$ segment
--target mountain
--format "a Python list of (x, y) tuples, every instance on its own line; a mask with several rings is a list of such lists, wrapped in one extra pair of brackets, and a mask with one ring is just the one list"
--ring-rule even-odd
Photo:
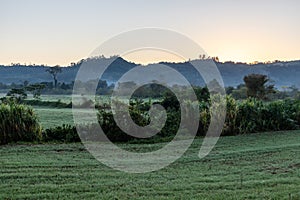
[[(243, 77), (248, 74), (255, 73), (267, 75), (279, 90), (284, 86), (295, 86), (300, 89), (300, 60), (296, 61), (281, 62), (279, 61), (272, 63), (260, 63), (252, 65), (244, 63), (235, 63), (231, 62), (219, 63), (221, 62), (216, 63), (225, 84), (225, 86), (236, 86), (243, 83)], [(83, 60), (71, 66), (62, 67), (62, 73), (58, 74), (58, 78), (59, 82), (64, 82), (68, 83), (74, 81), (80, 66), (85, 65), (89, 65), (91, 68), (96, 67), (102, 67), (106, 64), (112, 62), (104, 73), (101, 79), (105, 80), (109, 83), (112, 83), (118, 80), (123, 74), (139, 65), (129, 62), (120, 57), (115, 58), (94, 58)], [(52, 76), (45, 70), (50, 67), (44, 66), (30, 66), (20, 65), (6, 66), (0, 65), (0, 83), (8, 84), (15, 83), (22, 83), (25, 81), (29, 81), (30, 83), (41, 82), (48, 82), (52, 81)], [(186, 77), (189, 82), (194, 85), (203, 85), (204, 81), (193, 66), (189, 62), (177, 63), (161, 62), (160, 64), (166, 65), (176, 70)], [(201, 61), (205, 63), (205, 60)]]

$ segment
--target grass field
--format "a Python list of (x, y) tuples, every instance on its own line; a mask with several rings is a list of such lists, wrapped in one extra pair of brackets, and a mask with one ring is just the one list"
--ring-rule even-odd
[(39, 107), (34, 107), (34, 109), (36, 113), (43, 128), (49, 128), (59, 126), (65, 124), (70, 124), (70, 125), (74, 124), (72, 112), (72, 109), (70, 108), (57, 108)]
[[(72, 110), (71, 108), (57, 108), (51, 107), (35, 106), (33, 107), (38, 116), (40, 122), (43, 128), (50, 128), (63, 125), (64, 124), (70, 124), (70, 125), (74, 124)], [(59, 99), (65, 99), (62, 101), (68, 103), (70, 102), (66, 99), (70, 98), (71, 101), (71, 97), (66, 95), (57, 95), (53, 97), (45, 98), (46, 97), (42, 98), (46, 100), (43, 101), (56, 101)], [(97, 98), (100, 99), (104, 99), (98, 102), (107, 103), (109, 102), (109, 100), (108, 96), (101, 96)], [(86, 111), (78, 109), (77, 110), (77, 111), (84, 112)], [(148, 101), (148, 98), (143, 100)]]
[[(72, 95), (56, 95), (50, 94), (52, 95), (41, 95), (41, 97), (40, 97), (42, 101), (56, 101), (60, 100), (62, 102), (66, 103), (70, 103), (72, 100)], [(110, 97), (106, 95), (96, 95), (95, 97), (91, 97), (92, 99), (95, 98), (97, 102), (105, 103), (109, 103), (110, 99)], [(34, 99), (30, 95), (28, 99)]]
[[(101, 164), (88, 153), (81, 144), (55, 144), (33, 145), (9, 145), (0, 147), (0, 199), (155, 199), (281, 199), (300, 199), (300, 131), (292, 131), (288, 132), (280, 132), (253, 134), (221, 138), (211, 154), (200, 161), (197, 156), (202, 139), (197, 139), (183, 157), (163, 170), (144, 174), (129, 174), (113, 170)], [(120, 144), (127, 149), (132, 149), (156, 148), (165, 144), (161, 143), (152, 145), (140, 144)]]
[[(34, 109), (38, 117), (41, 124), (44, 129), (56, 127), (65, 124), (73, 125), (74, 123), (73, 117), (72, 110), (71, 108), (58, 108), (38, 107), (34, 107)], [(82, 109), (77, 109), (76, 112), (82, 112), (89, 113), (89, 111)], [(88, 116), (87, 118), (83, 119), (84, 122), (90, 122), (90, 120)]]

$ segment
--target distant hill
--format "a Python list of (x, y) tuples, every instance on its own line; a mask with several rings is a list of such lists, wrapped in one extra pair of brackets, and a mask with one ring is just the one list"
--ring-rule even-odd
[[(284, 86), (291, 86), (293, 85), (300, 89), (300, 60), (297, 61), (279, 62), (270, 63), (268, 64), (260, 63), (253, 65), (242, 63), (224, 62), (226, 63), (216, 63), (219, 70), (223, 78), (225, 86), (236, 86), (243, 83), (243, 77), (248, 74), (253, 73), (265, 74), (272, 80), (277, 88), (280, 89)], [(28, 80), (30, 83), (41, 82), (49, 82), (53, 80), (51, 76), (47, 71), (46, 73), (47, 66), (26, 66), (22, 65), (6, 66), (0, 65), (0, 83), (8, 84), (15, 83), (21, 83)], [(129, 62), (119, 57), (109, 66), (109, 67), (103, 75), (102, 79), (108, 81), (108, 83), (112, 83), (119, 79), (125, 72), (137, 66), (137, 64)], [(59, 82), (64, 82), (69, 83), (73, 81), (81, 64), (89, 64), (96, 65), (100, 67), (107, 61), (107, 58), (98, 58), (96, 59), (92, 59), (82, 60), (81, 62), (62, 68), (62, 73), (58, 75)], [(190, 63), (170, 63), (164, 62), (163, 64), (167, 65), (175, 69), (185, 76), (193, 85), (203, 85), (204, 83), (201, 77)]]

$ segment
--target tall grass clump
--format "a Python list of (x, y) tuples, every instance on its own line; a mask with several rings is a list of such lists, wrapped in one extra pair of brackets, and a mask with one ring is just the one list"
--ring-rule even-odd
[[(279, 100), (270, 102), (266, 102), (253, 98), (249, 98), (245, 100), (239, 102), (230, 96), (227, 96), (226, 99), (226, 117), (224, 125), (222, 132), (222, 136), (231, 135), (245, 134), (250, 133), (270, 131), (291, 130), (299, 129), (300, 123), (300, 101), (291, 99), (283, 100)], [(210, 112), (208, 106), (203, 106), (203, 102), (200, 107), (200, 120), (199, 124), (198, 135), (204, 135), (207, 131), (210, 121)]]
[(299, 102), (294, 100), (288, 101), (279, 101), (281, 100), (270, 102), (265, 102), (255, 99), (251, 98), (241, 102), (238, 106), (238, 114), (236, 120), (238, 123), (238, 128), (240, 133), (249, 133), (267, 131), (291, 130), (298, 129), (299, 125), (297, 119), (297, 114), (299, 111)]
[(6, 103), (1, 103), (0, 106), (0, 144), (6, 144), (12, 142), (23, 141), (27, 142), (38, 141), (41, 139), (41, 128), (38, 121), (37, 117), (31, 107), (13, 102), (8, 102)]

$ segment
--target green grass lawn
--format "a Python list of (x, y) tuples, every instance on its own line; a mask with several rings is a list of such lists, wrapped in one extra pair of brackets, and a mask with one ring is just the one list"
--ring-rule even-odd
[(36, 113), (43, 128), (49, 128), (63, 125), (64, 124), (70, 124), (70, 125), (74, 124), (72, 112), (72, 109), (70, 108), (57, 108), (39, 107), (34, 107), (34, 109)]
[[(55, 144), (33, 145), (8, 145), (0, 147), (0, 199), (300, 199), (300, 131), (292, 131), (288, 132), (279, 132), (243, 135), (221, 138), (212, 152), (201, 161), (197, 156), (202, 139), (197, 139), (183, 157), (164, 169), (146, 174), (129, 174), (108, 168), (93, 158), (84, 148), (81, 144)], [(161, 144), (120, 144), (124, 148), (133, 150), (152, 149), (165, 145)]]
[[(64, 124), (66, 124), (73, 125), (74, 123), (73, 117), (72, 110), (71, 108), (58, 108), (38, 107), (34, 107), (34, 109), (43, 128), (48, 128), (60, 126)], [(89, 113), (90, 112), (84, 109), (76, 109), (76, 113), (77, 112)], [(89, 117), (81, 119), (85, 122), (91, 122), (90, 117)]]
[[(72, 125), (74, 124), (72, 110), (71, 108), (58, 108), (48, 107), (38, 106), (34, 106), (34, 109), (38, 116), (39, 120), (41, 124), (44, 129), (49, 128), (60, 126), (64, 124), (68, 124)], [(41, 98), (42, 101), (56, 101), (60, 100), (65, 103), (70, 103), (72, 99), (72, 95), (42, 95)], [(100, 95), (102, 96), (97, 95), (99, 96), (96, 96), (97, 102), (104, 103), (108, 103), (111, 101), (110, 100), (109, 96), (105, 95)], [(30, 97), (29, 97), (28, 99), (34, 99)], [(84, 110), (80, 111), (84, 113)]]

